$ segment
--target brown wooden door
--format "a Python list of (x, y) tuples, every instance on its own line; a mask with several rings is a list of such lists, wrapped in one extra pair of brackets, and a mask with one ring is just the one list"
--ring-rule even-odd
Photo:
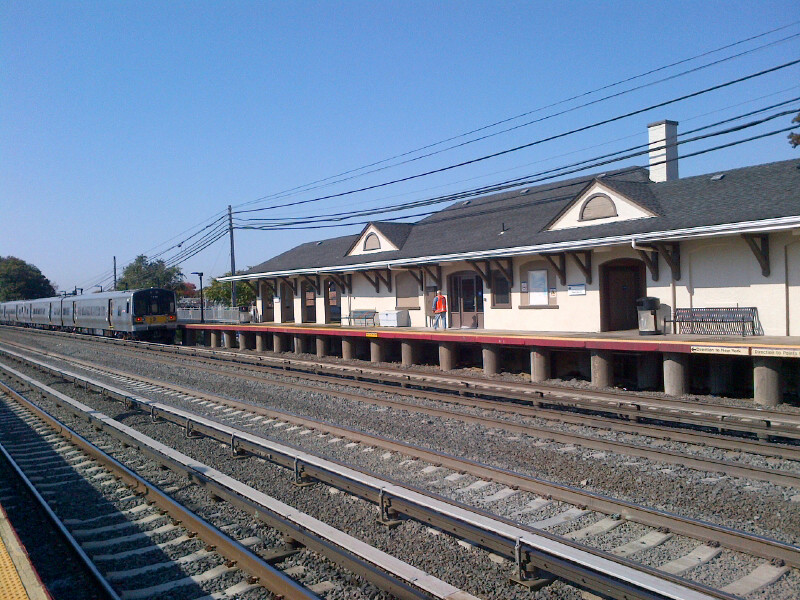
[(601, 311), (604, 323), (602, 329), (606, 331), (614, 331), (638, 329), (638, 315), (635, 301), (645, 295), (644, 280), (644, 266), (641, 261), (624, 259), (620, 261), (614, 261), (602, 267), (603, 280), (602, 291), (603, 295)]
[(302, 309), (302, 321), (305, 323), (316, 323), (316, 291), (308, 282), (303, 281), (301, 285)]
[(474, 273), (459, 273), (450, 277), (450, 294), (448, 300), (448, 305), (450, 316), (450, 326), (456, 328), (483, 328), (483, 283), (480, 277)]

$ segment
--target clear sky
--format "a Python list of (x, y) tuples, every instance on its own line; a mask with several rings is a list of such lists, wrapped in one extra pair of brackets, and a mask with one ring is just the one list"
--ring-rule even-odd
[[(140, 252), (170, 260), (215, 227), (172, 249), (233, 205), (235, 211), (346, 191), (424, 172), (567, 132), (800, 58), (800, 28), (796, 0), (747, 2), (499, 2), (201, 2), (0, 1), (0, 256), (14, 255), (38, 266), (61, 290), (106, 282), (115, 255), (120, 269)], [(292, 218), (373, 207), (425, 198), (531, 174), (646, 142), (646, 124), (672, 118), (683, 132), (800, 96), (800, 67), (796, 65), (729, 87), (492, 159), (399, 184), (301, 206), (235, 215), (240, 226), (245, 218)], [(480, 132), (493, 137), (326, 187), (274, 199), (275, 194), (431, 144), (530, 111), (535, 113)], [(682, 161), (681, 177), (800, 156), (781, 134)], [(237, 269), (253, 266), (301, 242), (359, 232), (362, 224), (341, 228), (283, 231), (236, 230)], [(185, 274), (204, 270), (207, 280), (230, 269), (227, 236), (179, 265)], [(788, 116), (736, 134), (680, 147), (683, 154), (789, 126)], [(556, 103), (781, 27), (781, 31), (564, 103)], [(678, 74), (724, 58), (730, 60), (684, 75)], [(479, 136), (474, 134), (425, 151), (438, 150)], [(643, 156), (610, 167), (647, 163)], [(536, 119), (540, 121), (503, 133), (498, 131)], [(649, 84), (605, 101), (600, 98)]]

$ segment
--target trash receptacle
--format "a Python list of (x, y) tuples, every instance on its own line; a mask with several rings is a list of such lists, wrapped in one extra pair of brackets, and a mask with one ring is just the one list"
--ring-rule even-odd
[(661, 333), (658, 329), (658, 325), (657, 312), (660, 306), (660, 302), (659, 298), (653, 297), (643, 297), (636, 300), (638, 315), (639, 331), (640, 335), (657, 335)]

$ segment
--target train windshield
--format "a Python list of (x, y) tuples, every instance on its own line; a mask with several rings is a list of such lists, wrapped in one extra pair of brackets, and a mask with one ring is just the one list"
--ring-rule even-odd
[(174, 292), (161, 289), (150, 289), (136, 292), (133, 297), (133, 316), (162, 315), (174, 314), (176, 311)]

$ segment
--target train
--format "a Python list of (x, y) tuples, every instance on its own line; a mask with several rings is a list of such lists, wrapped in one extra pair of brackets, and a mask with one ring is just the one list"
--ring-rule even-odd
[(0, 303), (0, 323), (4, 324), (100, 335), (109, 337), (170, 343), (174, 341), (177, 325), (176, 296), (174, 291), (158, 288), (105, 292), (82, 295), (71, 295), (31, 300), (21, 300)]

